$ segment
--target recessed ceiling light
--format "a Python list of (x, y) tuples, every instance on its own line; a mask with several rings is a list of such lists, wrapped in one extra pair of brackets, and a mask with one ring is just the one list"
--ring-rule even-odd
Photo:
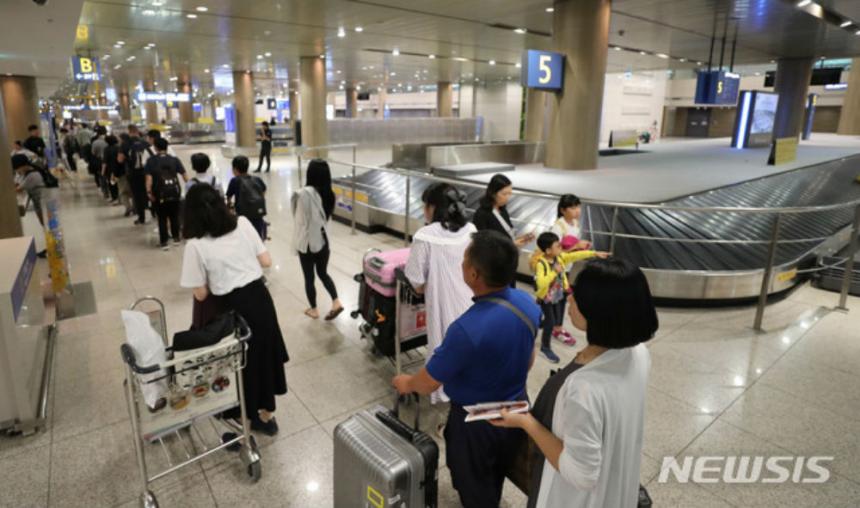
[(228, 69), (230, 67), (229, 64), (222, 64), (222, 68)]
[(337, 74), (341, 74), (342, 72), (341, 70), (337, 70), (336, 73)]
[(197, 8), (196, 6), (196, 11), (201, 12), (206, 12), (208, 11), (208, 7), (202, 6), (198, 6)]
[(427, 58), (431, 59), (435, 59), (437, 57), (433, 54), (431, 54), (427, 56), (429, 57)]
[(120, 69), (123, 66), (120, 64), (118, 64), (114, 66), (114, 70)]
[(193, 13), (190, 13), (185, 16), (189, 19), (196, 19), (197, 17), (197, 15)]
[(640, 51), (639, 54), (642, 55), (646, 55), (648, 54), (644, 51)]
[(495, 60), (489, 60), (488, 64), (492, 66), (496, 65), (496, 64)]
[(255, 57), (259, 60), (262, 60), (264, 58), (262, 54), (259, 54)]
[(812, 2), (812, 0), (801, 0), (797, 3), (797, 7), (804, 7), (811, 4)]
[(347, 35), (346, 34), (344, 27), (339, 27), (338, 30), (337, 35), (339, 38), (343, 38)]
[(272, 55), (272, 53), (270, 52), (266, 52), (263, 54), (267, 57), (271, 57)]
[(619, 46), (615, 46), (613, 49), (617, 51), (621, 51), (623, 49)]
[(205, 70), (204, 68), (204, 73), (208, 73), (206, 74), (210, 73), (210, 69), (206, 68)]
[(554, 8), (552, 7), (548, 7), (544, 10), (549, 13), (550, 13), (554, 12)]
[(117, 49), (119, 49), (123, 47), (123, 46), (119, 44), (115, 44), (113, 47)]
[(324, 59), (325, 57), (325, 55), (324, 54), (320, 54), (319, 57), (320, 59)]
[(144, 46), (143, 49), (146, 50), (150, 50), (153, 48), (149, 46)]
[(521, 68), (521, 63), (517, 62), (515, 65), (516, 68)]
[(703, 63), (704, 62), (700, 61), (695, 62), (699, 65), (703, 65)]
[(841, 29), (849, 26), (853, 23), (851, 21), (847, 20), (840, 24)]
[(134, 61), (136, 57), (134, 55), (127, 57), (127, 61)]
[(679, 61), (682, 62), (686, 62), (686, 58), (680, 58)]
[(147, 16), (154, 16), (156, 13), (156, 11), (151, 9), (146, 9), (142, 11), (142, 15)]
[(468, 60), (467, 58), (461, 57), (457, 57), (453, 58), (453, 60), (461, 62), (467, 62)]
[(173, 82), (177, 81), (178, 79), (178, 77), (174, 76), (175, 77), (170, 77), (169, 80)]
[(860, 35), (860, 30), (859, 30), (855, 32), (855, 35)]
[(393, 77), (396, 76), (396, 72), (390, 72), (390, 74), (389, 75)]
[(527, 32), (528, 31), (524, 28), (515, 28), (513, 31), (518, 34), (526, 34)]
[(152, 3), (152, 5), (158, 7), (163, 5), (165, 1), (161, 0), (153, 0)]
[(658, 53), (655, 55), (659, 58), (664, 59), (668, 59), (669, 57), (669, 56), (663, 53)]
[(396, 56), (400, 55), (400, 52), (398, 48), (394, 48), (392, 52), (393, 55)]
[(121, 46), (125, 44), (125, 41), (120, 40), (115, 44), (121, 45)]
[(363, 32), (363, 27), (359, 26), (357, 26), (354, 28), (355, 32)]

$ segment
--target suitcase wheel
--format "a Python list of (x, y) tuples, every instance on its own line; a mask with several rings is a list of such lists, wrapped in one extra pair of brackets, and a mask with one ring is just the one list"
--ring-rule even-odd
[(261, 479), (261, 463), (258, 461), (252, 463), (247, 466), (247, 473), (254, 483)]
[(350, 315), (352, 319), (356, 319), (359, 317), (360, 313), (361, 312), (357, 310), (351, 312)]
[(357, 274), (353, 277), (354, 281), (360, 283), (363, 281), (364, 277), (363, 273), (358, 273), (360, 274)]

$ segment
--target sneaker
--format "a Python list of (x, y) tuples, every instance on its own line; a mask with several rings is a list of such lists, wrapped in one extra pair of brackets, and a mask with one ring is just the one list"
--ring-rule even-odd
[(263, 422), (259, 417), (255, 417), (250, 419), (251, 427), (252, 430), (258, 431), (268, 436), (273, 436), (277, 434), (279, 429), (276, 421), (274, 416), (267, 422)]
[(134, 225), (144, 225), (146, 224), (145, 220), (144, 222), (138, 221), (140, 220), (135, 220), (134, 223)]
[(568, 346), (574, 346), (576, 343), (576, 339), (566, 330), (562, 329), (561, 331), (553, 331), (552, 337), (559, 341)]
[(168, 251), (169, 249), (169, 244), (167, 243), (162, 243), (164, 244), (160, 244), (160, 248), (164, 251)]
[(174, 239), (173, 242), (174, 245), (180, 245), (182, 244), (182, 240), (178, 239)]
[(555, 364), (559, 363), (560, 359), (551, 349), (552, 348), (546, 347), (547, 348), (542, 347), (540, 350), (541, 354), (551, 363)]

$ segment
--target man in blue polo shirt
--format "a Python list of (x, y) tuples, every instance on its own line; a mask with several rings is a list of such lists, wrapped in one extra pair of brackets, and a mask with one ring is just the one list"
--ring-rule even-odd
[(493, 426), (485, 421), (465, 423), (466, 412), (462, 407), (478, 403), (525, 399), (527, 374), (534, 361), (535, 332), (539, 326), (540, 310), (529, 293), (509, 287), (515, 276), (520, 252), (509, 237), (495, 231), (487, 230), (476, 232), (465, 254), (462, 267), (464, 280), (474, 293), (474, 305), (449, 327), (442, 343), (436, 350), (427, 365), (414, 375), (399, 375), (392, 380), (400, 394), (414, 393), (430, 394), (443, 384), (452, 404), (445, 430), (446, 458), (453, 482), (464, 508), (497, 507), (500, 503), (506, 468), (519, 433)]

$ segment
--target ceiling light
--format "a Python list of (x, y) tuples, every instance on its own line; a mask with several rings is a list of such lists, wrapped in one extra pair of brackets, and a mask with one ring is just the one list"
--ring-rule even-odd
[(123, 46), (119, 44), (115, 44), (113, 47), (117, 49), (119, 49), (123, 47)]
[(513, 31), (518, 34), (526, 34), (527, 32), (528, 31), (524, 28), (517, 28), (513, 30)]
[(359, 26), (357, 26), (354, 28), (355, 32), (363, 32), (363, 27)]
[(398, 48), (394, 48), (392, 52), (393, 55), (396, 56), (400, 55), (400, 52)]
[(222, 64), (222, 68), (229, 69), (230, 65), (229, 67), (229, 64)]
[(700, 61), (695, 62), (699, 65), (703, 65), (703, 63), (704, 62)]
[(518, 61), (515, 65), (516, 68), (521, 68), (521, 63), (519, 62)]
[(851, 21), (847, 20), (840, 24), (841, 29), (849, 26), (853, 23)]
[(134, 55), (127, 57), (127, 61), (130, 61), (128, 62), (135, 60), (136, 57)]
[(255, 57), (259, 60), (262, 60), (264, 58), (262, 54), (259, 54)]
[(621, 51), (623, 49), (619, 46), (615, 46), (613, 49), (617, 51)]
[(146, 9), (142, 11), (142, 15), (147, 16), (154, 16), (156, 13), (157, 12), (151, 9)]
[(178, 77), (174, 76), (175, 77), (171, 77), (168, 79), (172, 82), (174, 82), (178, 80)]
[(431, 59), (435, 59), (437, 57), (433, 54), (431, 54), (427, 56), (429, 57), (427, 58)]
[(860, 35), (860, 30), (859, 30), (855, 32), (855, 35)]
[(549, 13), (550, 13), (554, 12), (554, 8), (552, 7), (548, 7), (544, 10)]
[(679, 61), (682, 62), (686, 62), (686, 58), (680, 58)]
[(347, 35), (346, 34), (344, 27), (339, 27), (338, 30), (337, 35), (339, 38), (343, 38)]
[(118, 64), (114, 66), (114, 70), (120, 69), (123, 66), (120, 64)]
[(667, 59), (670, 57), (667, 55), (662, 53), (658, 53), (655, 55), (659, 58), (663, 59)]
[(496, 64), (495, 60), (489, 60), (488, 64), (492, 66), (496, 65)]
[(143, 49), (146, 50), (150, 50), (153, 48), (149, 46), (144, 46)]
[(263, 54), (267, 57), (271, 57), (272, 55), (272, 53), (270, 52), (266, 52)]
[(336, 73), (337, 74), (341, 74), (342, 72), (341, 70), (337, 70)]
[(201, 12), (206, 12), (208, 11), (208, 7), (202, 6), (198, 6), (197, 8), (196, 6), (196, 11)]
[(210, 73), (210, 69), (206, 68), (208, 69), (204, 69), (204, 73), (210, 74), (208, 73)]
[(164, 4), (163, 0), (153, 0), (152, 3), (152, 5), (158, 7), (163, 5)]
[(196, 19), (197, 17), (197, 15), (193, 13), (190, 13), (185, 16), (189, 19)]
[(120, 40), (115, 43), (121, 46), (125, 44), (125, 41)]
[(390, 72), (390, 74), (389, 75), (393, 77), (396, 76), (396, 72)]
[(468, 60), (467, 58), (461, 57), (454, 57), (453, 60), (461, 62), (467, 62)]
[(325, 57), (325, 55), (324, 54), (320, 54), (319, 57), (320, 59), (324, 59)]
[(797, 7), (804, 7), (811, 4), (812, 2), (812, 0), (801, 0), (797, 3)]

